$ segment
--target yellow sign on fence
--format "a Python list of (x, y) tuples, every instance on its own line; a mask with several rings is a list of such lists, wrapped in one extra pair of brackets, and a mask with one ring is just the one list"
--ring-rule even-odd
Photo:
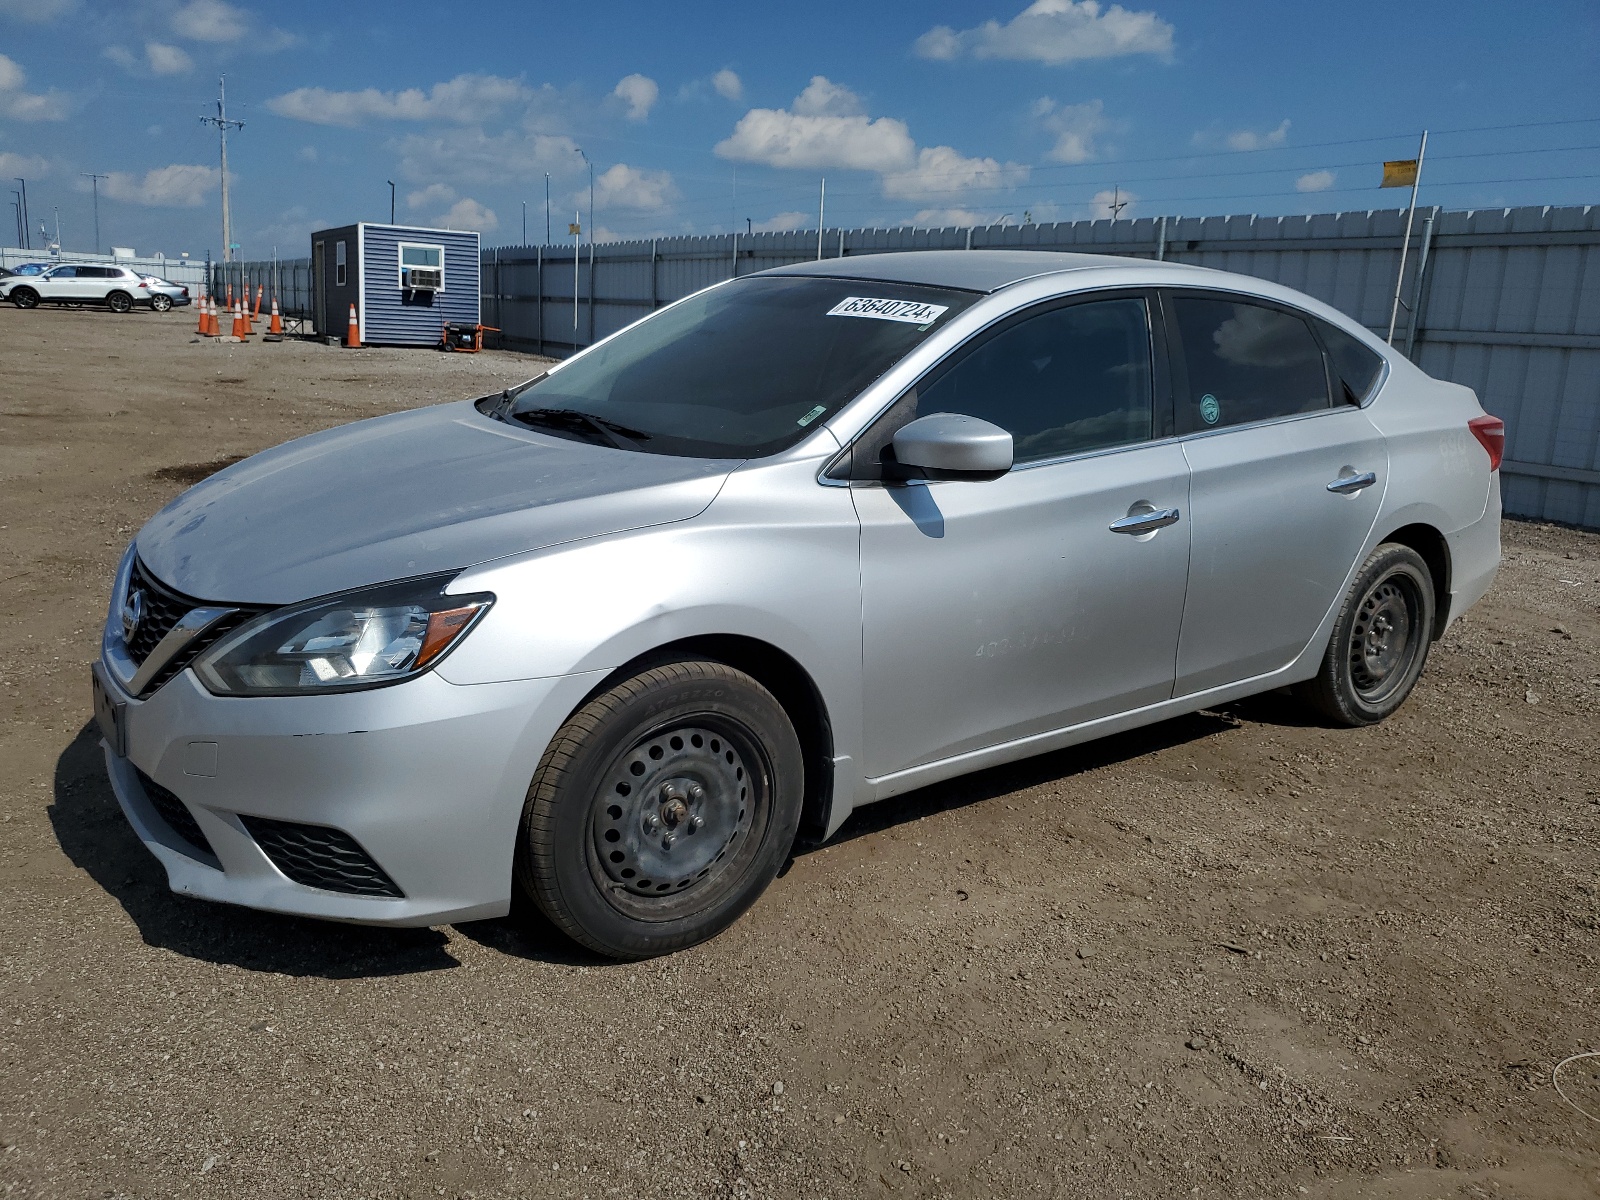
[(1397, 160), (1384, 162), (1381, 188), (1413, 186), (1417, 182), (1418, 160)]

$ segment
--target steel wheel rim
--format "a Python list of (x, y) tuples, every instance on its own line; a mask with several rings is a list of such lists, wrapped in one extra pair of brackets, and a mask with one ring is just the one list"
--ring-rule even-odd
[(771, 770), (759, 740), (741, 723), (722, 715), (696, 714), (664, 725), (635, 740), (602, 774), (590, 810), (588, 852), (591, 873), (612, 906), (630, 916), (648, 920), (671, 920), (711, 905), (739, 881), (742, 866), (758, 851), (770, 814)]
[(1420, 587), (1408, 574), (1396, 572), (1380, 579), (1362, 596), (1352, 628), (1349, 651), (1352, 684), (1358, 697), (1367, 705), (1380, 705), (1405, 683), (1419, 651), (1423, 605)]

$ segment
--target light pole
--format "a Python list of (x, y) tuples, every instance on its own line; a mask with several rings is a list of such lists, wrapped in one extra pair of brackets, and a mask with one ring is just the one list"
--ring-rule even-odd
[(548, 247), (551, 243), (551, 213), (550, 190), (550, 172), (544, 172), (545, 190), (546, 228), (546, 237), (544, 243)]
[(27, 202), (25, 178), (16, 177), (21, 187), (20, 196), (23, 227), (23, 249), (31, 249), (31, 232)]
[(17, 198), (12, 202), (16, 212), (17, 244), (19, 248), (23, 248), (25, 228), (21, 199), (21, 193), (15, 189), (11, 189), (12, 195)]
[(92, 180), (95, 239), (95, 254), (102, 253), (101, 246), (100, 227), (98, 211), (98, 180), (109, 177), (103, 174), (85, 173), (79, 174)]
[(391, 193), (391, 212), (390, 223), (392, 226), (395, 222), (395, 184), (393, 180), (387, 180)]
[(521, 203), (522, 207), (522, 240), (521, 245), (527, 246), (527, 203), (524, 199)]

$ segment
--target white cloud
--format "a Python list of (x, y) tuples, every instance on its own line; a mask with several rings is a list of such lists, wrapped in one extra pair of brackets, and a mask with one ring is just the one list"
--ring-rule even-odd
[(153, 74), (160, 75), (183, 74), (193, 68), (192, 59), (181, 48), (150, 40), (145, 47), (148, 63)]
[(915, 199), (934, 198), (972, 190), (992, 190), (1012, 187), (1025, 183), (1030, 169), (1025, 165), (1009, 162), (1003, 164), (992, 158), (965, 157), (949, 145), (921, 148), (915, 167), (908, 170), (885, 174), (883, 181), (884, 195), (893, 198)]
[(1236, 131), (1227, 135), (1225, 139), (1226, 146), (1233, 151), (1245, 152), (1271, 148), (1283, 145), (1287, 138), (1291, 122), (1286, 118), (1275, 128), (1262, 132), (1247, 129)]
[(743, 98), (743, 85), (740, 76), (730, 69), (725, 68), (716, 72), (711, 79), (712, 85), (717, 94), (729, 100), (737, 101)]
[(355, 126), (368, 119), (470, 123), (509, 104), (530, 98), (532, 92), (520, 81), (489, 75), (464, 74), (434, 85), (426, 92), (417, 87), (389, 93), (371, 87), (358, 91), (333, 91), (320, 87), (301, 88), (267, 100), (268, 109), (280, 116), (324, 125)]
[(400, 142), (401, 170), (406, 178), (416, 180), (451, 178), (460, 181), (495, 183), (511, 178), (538, 178), (546, 169), (559, 176), (569, 176), (582, 167), (575, 142), (569, 137), (510, 130), (492, 136), (479, 129), (463, 129), (440, 135), (410, 134)]
[(178, 35), (191, 40), (218, 43), (239, 41), (248, 31), (248, 19), (243, 11), (220, 0), (192, 0), (171, 14), (171, 26)]
[(311, 163), (317, 162), (319, 158), (319, 153), (316, 147), (311, 145), (307, 145), (300, 148), (297, 152), (297, 157), (303, 161)]
[(78, 0), (0, 0), (0, 15), (21, 21), (36, 24), (45, 24), (76, 10)]
[(1120, 210), (1116, 215), (1116, 219), (1131, 219), (1139, 199), (1137, 195), (1125, 189), (1105, 189), (1095, 193), (1085, 213), (1089, 219), (1109, 219), (1113, 217), (1112, 204), (1121, 205)]
[(1115, 3), (1104, 9), (1096, 0), (1036, 0), (1004, 26), (993, 20), (960, 32), (943, 25), (936, 27), (918, 39), (914, 48), (921, 57), (938, 60), (952, 60), (968, 53), (977, 58), (1040, 62), (1051, 65), (1140, 54), (1169, 58), (1173, 47), (1173, 26), (1152, 12), (1132, 12)]
[(416, 209), (424, 207), (436, 208), (450, 204), (458, 198), (458, 193), (448, 185), (436, 183), (407, 194), (406, 203), (409, 209)]
[(616, 86), (612, 95), (624, 101), (628, 106), (626, 117), (630, 120), (643, 120), (659, 98), (659, 86), (654, 80), (641, 74), (634, 73), (624, 77)]
[(782, 167), (810, 169), (831, 168), (890, 171), (910, 168), (915, 160), (915, 145), (904, 122), (888, 117), (872, 119), (860, 111), (860, 99), (847, 88), (833, 84), (823, 76), (816, 76), (789, 109), (752, 108), (738, 121), (731, 136), (716, 145), (715, 153), (725, 159)]
[(1334, 171), (1323, 169), (1299, 176), (1296, 181), (1296, 190), (1304, 193), (1325, 191), (1331, 188), (1337, 179)]
[(38, 121), (61, 120), (67, 116), (67, 96), (53, 88), (45, 93), (31, 93), (23, 90), (27, 75), (16, 62), (0, 53), (0, 115), (20, 121)]
[(805, 228), (810, 219), (808, 214), (800, 211), (789, 211), (779, 213), (764, 221), (752, 223), (751, 228), (753, 232), (786, 232)]
[(220, 171), (215, 167), (193, 164), (174, 164), (148, 171), (142, 176), (121, 172), (112, 172), (104, 182), (104, 192), (108, 198), (155, 207), (195, 207), (203, 203), (208, 193), (218, 186)]
[(18, 176), (30, 178), (47, 175), (51, 168), (50, 162), (42, 157), (18, 154), (11, 152), (0, 151), (0, 179), (8, 179)]
[(492, 232), (499, 226), (495, 212), (470, 197), (463, 197), (448, 210), (434, 219), (436, 225), (452, 229), (472, 230), (482, 233)]
[[(645, 170), (618, 163), (595, 177), (595, 204), (598, 209), (620, 208), (647, 211), (661, 210), (680, 196), (669, 172)], [(572, 202), (581, 207), (587, 204), (588, 192), (585, 186), (573, 193)]]
[(1055, 161), (1065, 163), (1082, 163), (1096, 156), (1095, 138), (1110, 127), (1110, 121), (1104, 116), (1103, 103), (1099, 99), (1080, 104), (1062, 105), (1048, 97), (1043, 97), (1033, 105), (1033, 113), (1045, 130), (1056, 138), (1048, 157)]

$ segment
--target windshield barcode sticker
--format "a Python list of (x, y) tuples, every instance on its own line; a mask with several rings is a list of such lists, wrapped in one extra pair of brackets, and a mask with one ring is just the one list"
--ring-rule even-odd
[(931, 324), (948, 310), (948, 306), (937, 305), (908, 300), (862, 297), (847, 297), (834, 306), (826, 315), (833, 316), (860, 317), (894, 321), (919, 325)]

